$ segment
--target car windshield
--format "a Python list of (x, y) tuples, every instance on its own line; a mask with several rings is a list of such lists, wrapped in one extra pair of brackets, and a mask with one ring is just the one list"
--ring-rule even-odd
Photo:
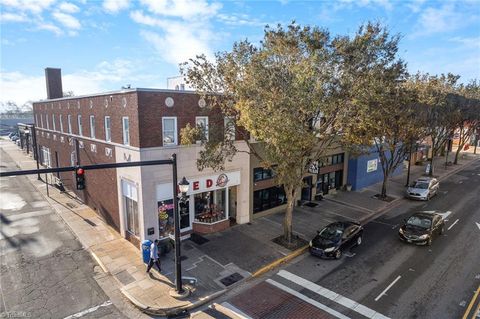
[(431, 219), (427, 218), (428, 217), (415, 216), (411, 216), (407, 221), (407, 225), (419, 227), (427, 229), (430, 228), (431, 224)]
[(414, 188), (423, 189), (428, 189), (429, 184), (426, 182), (416, 182), (414, 186)]
[(324, 239), (328, 239), (333, 240), (337, 239), (341, 237), (343, 233), (343, 229), (341, 226), (337, 225), (330, 225), (325, 228), (320, 232), (319, 236)]

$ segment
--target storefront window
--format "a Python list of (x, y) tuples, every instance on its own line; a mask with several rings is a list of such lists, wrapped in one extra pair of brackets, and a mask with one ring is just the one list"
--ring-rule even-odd
[[(157, 202), (158, 206), (159, 230), (160, 237), (166, 237), (174, 234), (174, 206), (173, 199), (166, 200)], [(179, 204), (180, 218), (180, 227), (181, 229), (190, 227), (189, 214), (189, 203), (187, 200), (185, 206)]]
[(195, 221), (199, 222), (208, 223), (213, 223), (227, 219), (225, 205), (226, 202), (225, 197), (226, 193), (225, 189), (220, 189), (220, 190), (205, 192), (194, 195)]
[(127, 225), (127, 231), (132, 234), (136, 236), (140, 235), (139, 234), (138, 211), (138, 205), (136, 201), (132, 199), (125, 196), (124, 195), (125, 208)]
[(259, 212), (285, 204), (287, 200), (284, 190), (282, 186), (277, 186), (269, 188), (255, 191), (254, 192), (254, 201), (253, 212), (254, 214)]

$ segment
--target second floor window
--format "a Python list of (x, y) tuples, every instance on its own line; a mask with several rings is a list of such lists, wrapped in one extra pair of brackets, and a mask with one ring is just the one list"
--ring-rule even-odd
[(126, 145), (130, 145), (129, 132), (129, 118), (127, 117), (123, 117), (122, 119), (123, 137), (123, 144)]
[(235, 140), (235, 123), (233, 118), (231, 117), (225, 117), (224, 120), (224, 135), (226, 140)]
[(177, 121), (176, 117), (166, 117), (162, 118), (162, 129), (163, 141), (163, 145), (177, 145)]
[(95, 138), (95, 118), (92, 114), (90, 117), (90, 136), (91, 138)]
[(40, 114), (41, 127), (44, 128), (43, 114)]
[(52, 126), (54, 131), (56, 131), (56, 129), (55, 116), (53, 113), (52, 118)]
[(204, 139), (207, 140), (209, 135), (208, 132), (208, 117), (204, 116), (200, 116), (202, 117), (196, 117), (196, 126), (200, 128), (202, 130)]
[(48, 116), (48, 115), (47, 113), (45, 117), (46, 123), (46, 127), (49, 131), (50, 128)]
[(111, 120), (109, 116), (106, 116), (105, 119), (104, 127), (105, 129), (105, 140), (108, 142), (112, 141), (111, 140)]
[(80, 115), (79, 114), (77, 119), (78, 121), (78, 135), (82, 136), (83, 135), (82, 122), (82, 116)]
[(59, 115), (60, 130), (63, 134), (64, 131), (63, 124), (63, 116), (61, 115)]
[(72, 134), (72, 126), (71, 119), (71, 115), (68, 115), (67, 119), (68, 121), (68, 133), (71, 134)]

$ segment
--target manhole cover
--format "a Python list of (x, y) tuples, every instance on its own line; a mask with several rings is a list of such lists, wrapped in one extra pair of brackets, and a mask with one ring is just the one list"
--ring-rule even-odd
[(242, 279), (243, 279), (243, 276), (238, 273), (234, 273), (220, 280), (221, 283), (226, 286), (229, 286), (237, 282)]
[(115, 276), (123, 285), (127, 285), (135, 281), (135, 278), (129, 274), (126, 270), (124, 270), (115, 275)]

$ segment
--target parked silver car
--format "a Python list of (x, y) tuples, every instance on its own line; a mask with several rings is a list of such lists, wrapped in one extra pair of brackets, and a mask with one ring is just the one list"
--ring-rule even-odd
[(439, 181), (435, 178), (427, 177), (423, 177), (416, 180), (411, 186), (407, 188), (406, 195), (409, 198), (423, 200), (428, 200), (438, 192), (439, 186)]

